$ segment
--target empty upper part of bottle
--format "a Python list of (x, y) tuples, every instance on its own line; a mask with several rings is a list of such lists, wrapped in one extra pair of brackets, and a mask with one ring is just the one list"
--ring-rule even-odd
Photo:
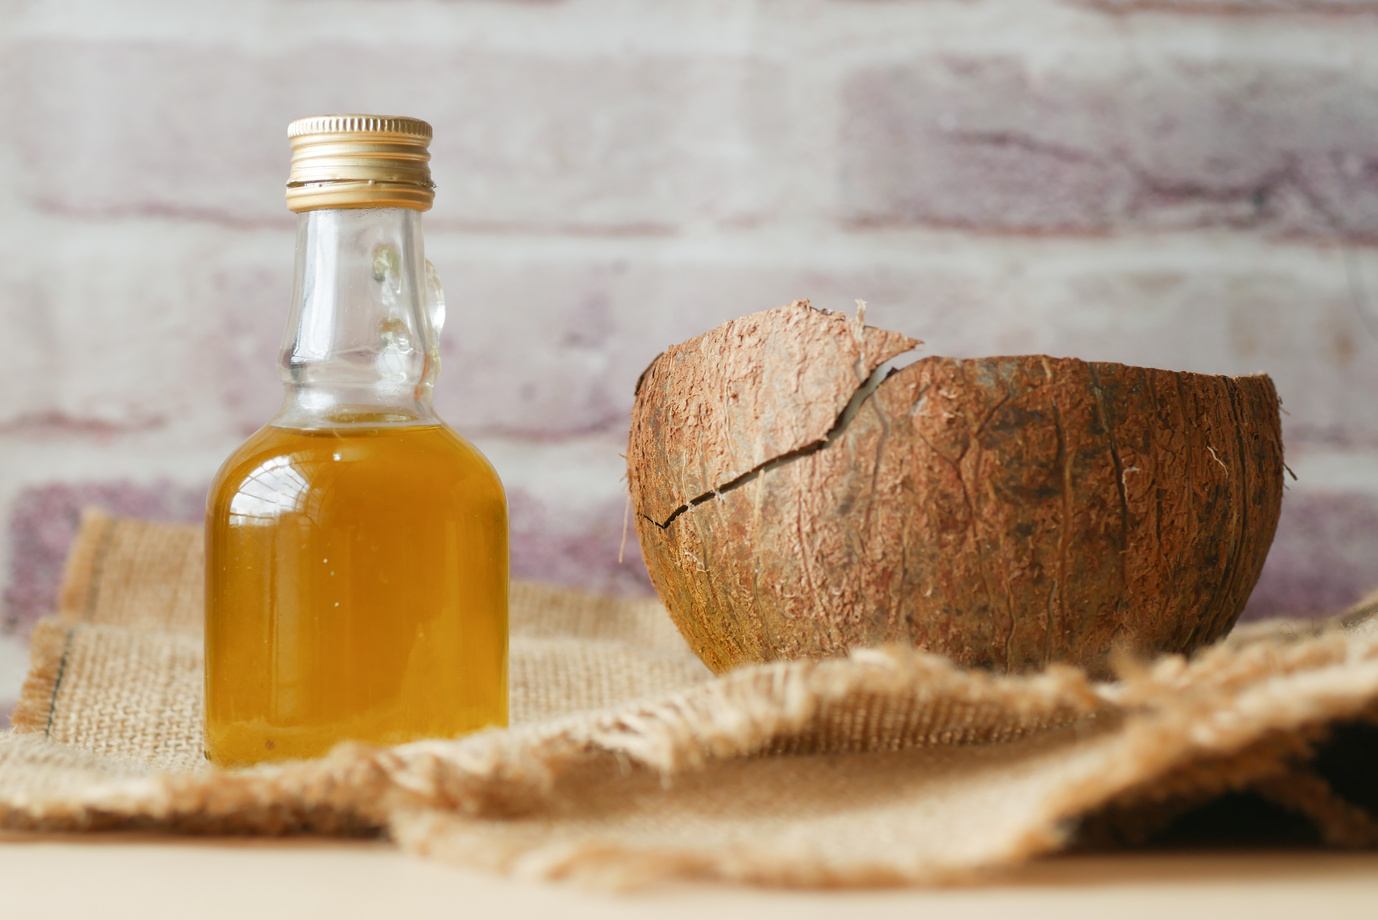
[(349, 425), (406, 424), (435, 421), (430, 395), (439, 367), (437, 335), (445, 311), (438, 281), (425, 259), (420, 214), (430, 208), (435, 193), (428, 166), (431, 126), (418, 119), (354, 115), (302, 118), (288, 127), (293, 159), (286, 195), (289, 208), (298, 213), (296, 288), (278, 365), (286, 390), (283, 407), (273, 424), (284, 427), (309, 428)]

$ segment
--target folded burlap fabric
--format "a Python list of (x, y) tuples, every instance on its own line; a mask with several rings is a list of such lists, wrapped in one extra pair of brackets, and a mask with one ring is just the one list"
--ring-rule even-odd
[(530, 584), (512, 586), (512, 729), (386, 749), (347, 744), (321, 759), (227, 773), (201, 760), (201, 529), (118, 519), (90, 511), (72, 551), (56, 615), (34, 630), (31, 671), (10, 733), (0, 736), (0, 823), (11, 828), (73, 829), (136, 828), (203, 833), (384, 833), (411, 851), (514, 873), (622, 885), (669, 877), (709, 877), (788, 886), (933, 883), (967, 879), (1081, 842), (1139, 841), (1231, 801), (1237, 814), (1281, 814), (1276, 825), (1336, 846), (1378, 846), (1378, 628), (1364, 609), (1332, 624), (1276, 623), (1250, 627), (1194, 657), (1123, 665), (1121, 681), (1097, 684), (1070, 667), (1018, 678), (966, 671), (909, 648), (858, 650), (845, 659), (751, 667), (716, 679), (691, 655), (656, 602), (598, 598)]

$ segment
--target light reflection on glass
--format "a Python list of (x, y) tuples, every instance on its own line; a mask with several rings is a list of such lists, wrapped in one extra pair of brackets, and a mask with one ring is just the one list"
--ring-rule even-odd
[(305, 510), (305, 503), (309, 490), (308, 482), (291, 464), (291, 456), (281, 456), (270, 459), (250, 473), (236, 494), (231, 498), (230, 507), (231, 524), (245, 525), (274, 523), (282, 514)]
[[(339, 251), (341, 246), (338, 221), (322, 220), (317, 222), (316, 234), (309, 238), (310, 248), (306, 253), (307, 266), (305, 276), (307, 280), (299, 327), (292, 355), (293, 363), (308, 363), (327, 359), (335, 350), (335, 328), (336, 312), (332, 307), (336, 293), (334, 281), (339, 273)], [(332, 283), (321, 284), (313, 283), (322, 279)]]

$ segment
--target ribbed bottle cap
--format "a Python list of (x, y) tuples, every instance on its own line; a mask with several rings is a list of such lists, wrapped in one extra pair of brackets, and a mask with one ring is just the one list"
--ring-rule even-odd
[(326, 208), (405, 207), (423, 211), (431, 208), (435, 189), (430, 177), (428, 145), (433, 133), (430, 124), (415, 118), (362, 115), (329, 115), (297, 119), (287, 127), (292, 151), (291, 170), (286, 192), (287, 207), (295, 212)]

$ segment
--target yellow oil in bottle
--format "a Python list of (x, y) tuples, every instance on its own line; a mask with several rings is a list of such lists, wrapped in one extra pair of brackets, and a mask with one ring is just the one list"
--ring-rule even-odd
[(494, 470), (477, 450), (443, 424), (370, 425), (357, 419), (345, 427), (298, 430), (265, 426), (224, 463), (207, 500), (206, 742), (209, 759), (222, 766), (319, 755), (344, 738), (387, 745), (425, 737), (446, 737), (507, 722), (507, 524), (504, 492)]

